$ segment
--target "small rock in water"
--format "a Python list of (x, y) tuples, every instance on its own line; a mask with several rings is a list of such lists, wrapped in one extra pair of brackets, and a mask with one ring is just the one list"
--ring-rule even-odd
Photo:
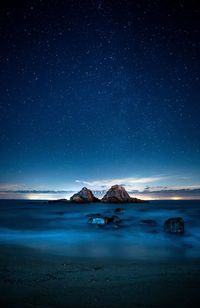
[(121, 222), (121, 219), (117, 216), (112, 216), (111, 218), (111, 222), (115, 224), (117, 224)]
[(102, 217), (98, 216), (92, 216), (95, 214), (91, 215), (88, 221), (89, 224), (100, 225), (106, 225), (111, 223), (116, 224), (120, 223), (121, 221), (119, 217), (118, 216), (106, 217), (100, 216)]
[(122, 208), (116, 208), (115, 211), (117, 213), (124, 213), (125, 210)]
[(174, 218), (170, 218), (165, 221), (164, 226), (164, 230), (166, 233), (177, 234), (183, 234), (184, 232), (184, 220), (180, 217), (176, 217)]
[(89, 224), (98, 225), (103, 225), (107, 224), (107, 222), (106, 218), (102, 217), (90, 217), (88, 221)]
[(96, 266), (95, 265), (94, 270), (101, 270), (103, 268), (100, 266)]

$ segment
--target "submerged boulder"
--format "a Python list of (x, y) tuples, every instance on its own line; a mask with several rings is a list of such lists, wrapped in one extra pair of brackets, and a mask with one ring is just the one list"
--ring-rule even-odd
[(136, 198), (134, 198), (130, 197), (130, 196), (123, 186), (119, 185), (115, 185), (111, 187), (101, 200), (101, 202), (110, 203), (140, 203), (147, 202)]
[(107, 221), (105, 217), (90, 217), (88, 221), (89, 224), (96, 225), (106, 225), (107, 223)]
[(87, 203), (96, 202), (100, 202), (100, 200), (94, 196), (94, 195), (91, 190), (90, 190), (85, 187), (83, 187), (79, 192), (75, 194), (70, 198), (70, 202), (79, 203)]
[(122, 208), (116, 208), (114, 212), (117, 213), (124, 213), (125, 210)]
[(119, 217), (117, 216), (108, 217), (93, 215), (95, 214), (91, 214), (91, 216), (88, 221), (89, 224), (96, 225), (107, 225), (112, 223), (115, 224), (115, 225), (120, 223), (121, 221)]
[(107, 223), (119, 224), (121, 221), (121, 219), (117, 216), (115, 215), (111, 217), (105, 217), (107, 221)]
[(166, 233), (177, 234), (183, 234), (184, 232), (184, 220), (180, 217), (176, 217), (174, 218), (170, 218), (165, 221), (164, 226), (164, 230)]

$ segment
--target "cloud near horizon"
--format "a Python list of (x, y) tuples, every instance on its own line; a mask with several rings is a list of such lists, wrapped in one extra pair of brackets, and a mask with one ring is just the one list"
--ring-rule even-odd
[[(165, 187), (159, 190), (144, 189), (143, 191), (136, 190), (128, 191), (131, 196), (148, 200), (159, 199), (200, 199), (200, 184), (198, 188), (193, 188), (193, 189), (189, 186), (182, 189), (168, 189)], [(72, 194), (77, 191), (49, 191), (33, 190), (27, 191), (29, 190), (9, 191), (4, 191), (0, 190), (0, 199), (33, 199), (37, 200), (42, 199), (42, 200), (49, 199), (70, 198)], [(94, 191), (95, 195), (100, 198), (105, 194), (106, 190), (101, 190), (97, 191)]]
[(130, 190), (133, 189), (140, 190), (144, 189), (145, 185), (149, 185), (150, 183), (159, 182), (169, 177), (160, 176), (156, 176), (154, 177), (148, 177), (138, 178), (130, 177), (122, 178), (108, 179), (89, 181), (81, 180), (77, 180), (74, 182), (90, 186), (91, 188), (95, 190), (100, 189), (108, 189), (112, 186), (116, 184), (122, 185), (123, 186)]
[[(152, 185), (150, 184), (161, 182), (166, 179), (170, 179), (170, 177), (158, 176), (153, 177), (149, 177), (137, 178), (130, 177), (101, 180), (90, 181), (78, 180), (74, 181), (79, 184), (84, 185), (95, 192), (100, 198), (112, 185), (119, 184), (123, 185), (129, 193), (131, 195), (139, 198), (150, 199), (171, 199), (175, 198), (192, 199), (200, 199), (200, 185)], [(69, 198), (71, 195), (79, 190), (79, 188), (76, 190), (70, 190), (64, 189), (60, 190), (36, 189), (31, 189), (27, 188), (24, 184), (0, 184), (0, 198), (6, 199), (7, 198), (19, 199), (20, 197), (24, 199), (39, 199), (58, 198), (62, 197)]]

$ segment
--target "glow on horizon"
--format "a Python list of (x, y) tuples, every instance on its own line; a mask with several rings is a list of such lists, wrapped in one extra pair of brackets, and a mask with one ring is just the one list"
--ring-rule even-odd
[[(162, 200), (183, 200), (185, 199), (181, 197), (157, 197), (155, 197), (149, 196), (149, 198), (146, 194), (145, 196), (139, 195), (134, 195), (130, 194), (131, 197), (145, 200), (146, 201)], [(186, 201), (188, 199), (186, 198), (185, 198)]]
[(54, 200), (63, 198), (68, 199), (72, 196), (72, 194), (68, 195), (70, 194), (64, 194), (60, 195), (56, 194), (39, 193), (41, 194), (33, 193), (29, 193), (29, 195), (28, 193), (24, 199), (33, 200)]
[[(24, 193), (14, 192), (0, 192), (0, 199), (12, 199), (21, 200), (19, 199), (26, 200), (53, 200), (65, 198), (65, 199), (69, 200), (72, 195), (78, 191), (77, 189), (76, 191), (68, 193), (66, 192), (55, 193), (51, 192), (47, 193), (41, 192), (30, 192)], [(199, 195), (195, 195), (183, 196), (174, 193), (174, 195), (168, 195), (163, 192), (163, 195), (159, 194), (151, 194), (144, 193), (146, 194), (140, 193), (129, 193), (130, 196), (133, 197), (145, 200), (153, 201), (154, 200), (200, 200), (200, 196)], [(100, 199), (103, 197), (104, 193), (100, 195), (94, 192), (95, 196), (99, 198)]]
[(182, 200), (183, 198), (179, 196), (175, 196), (170, 198), (172, 199), (170, 200)]
[[(64, 198), (68, 200), (69, 200), (72, 195), (65, 195), (65, 194), (58, 196), (57, 194), (56, 196), (52, 194), (32, 194), (34, 193), (26, 195), (26, 198), (23, 199), (32, 200), (54, 200)], [(144, 195), (146, 196), (138, 195), (134, 195), (130, 194), (131, 197), (141, 199), (148, 201), (161, 200), (182, 200), (193, 200), (196, 198), (184, 198), (180, 196), (169, 197), (163, 196), (165, 197), (155, 197)], [(100, 197), (99, 199), (101, 199)]]

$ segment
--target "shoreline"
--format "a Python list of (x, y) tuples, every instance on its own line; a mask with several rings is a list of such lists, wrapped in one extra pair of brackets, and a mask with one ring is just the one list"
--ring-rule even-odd
[(184, 259), (140, 260), (127, 260), (107, 258), (86, 258), (75, 257), (75, 258), (52, 254), (47, 254), (46, 252), (35, 249), (0, 244), (0, 303), (1, 307), (86, 307), (199, 307), (200, 303), (199, 285), (200, 281), (200, 259)]

